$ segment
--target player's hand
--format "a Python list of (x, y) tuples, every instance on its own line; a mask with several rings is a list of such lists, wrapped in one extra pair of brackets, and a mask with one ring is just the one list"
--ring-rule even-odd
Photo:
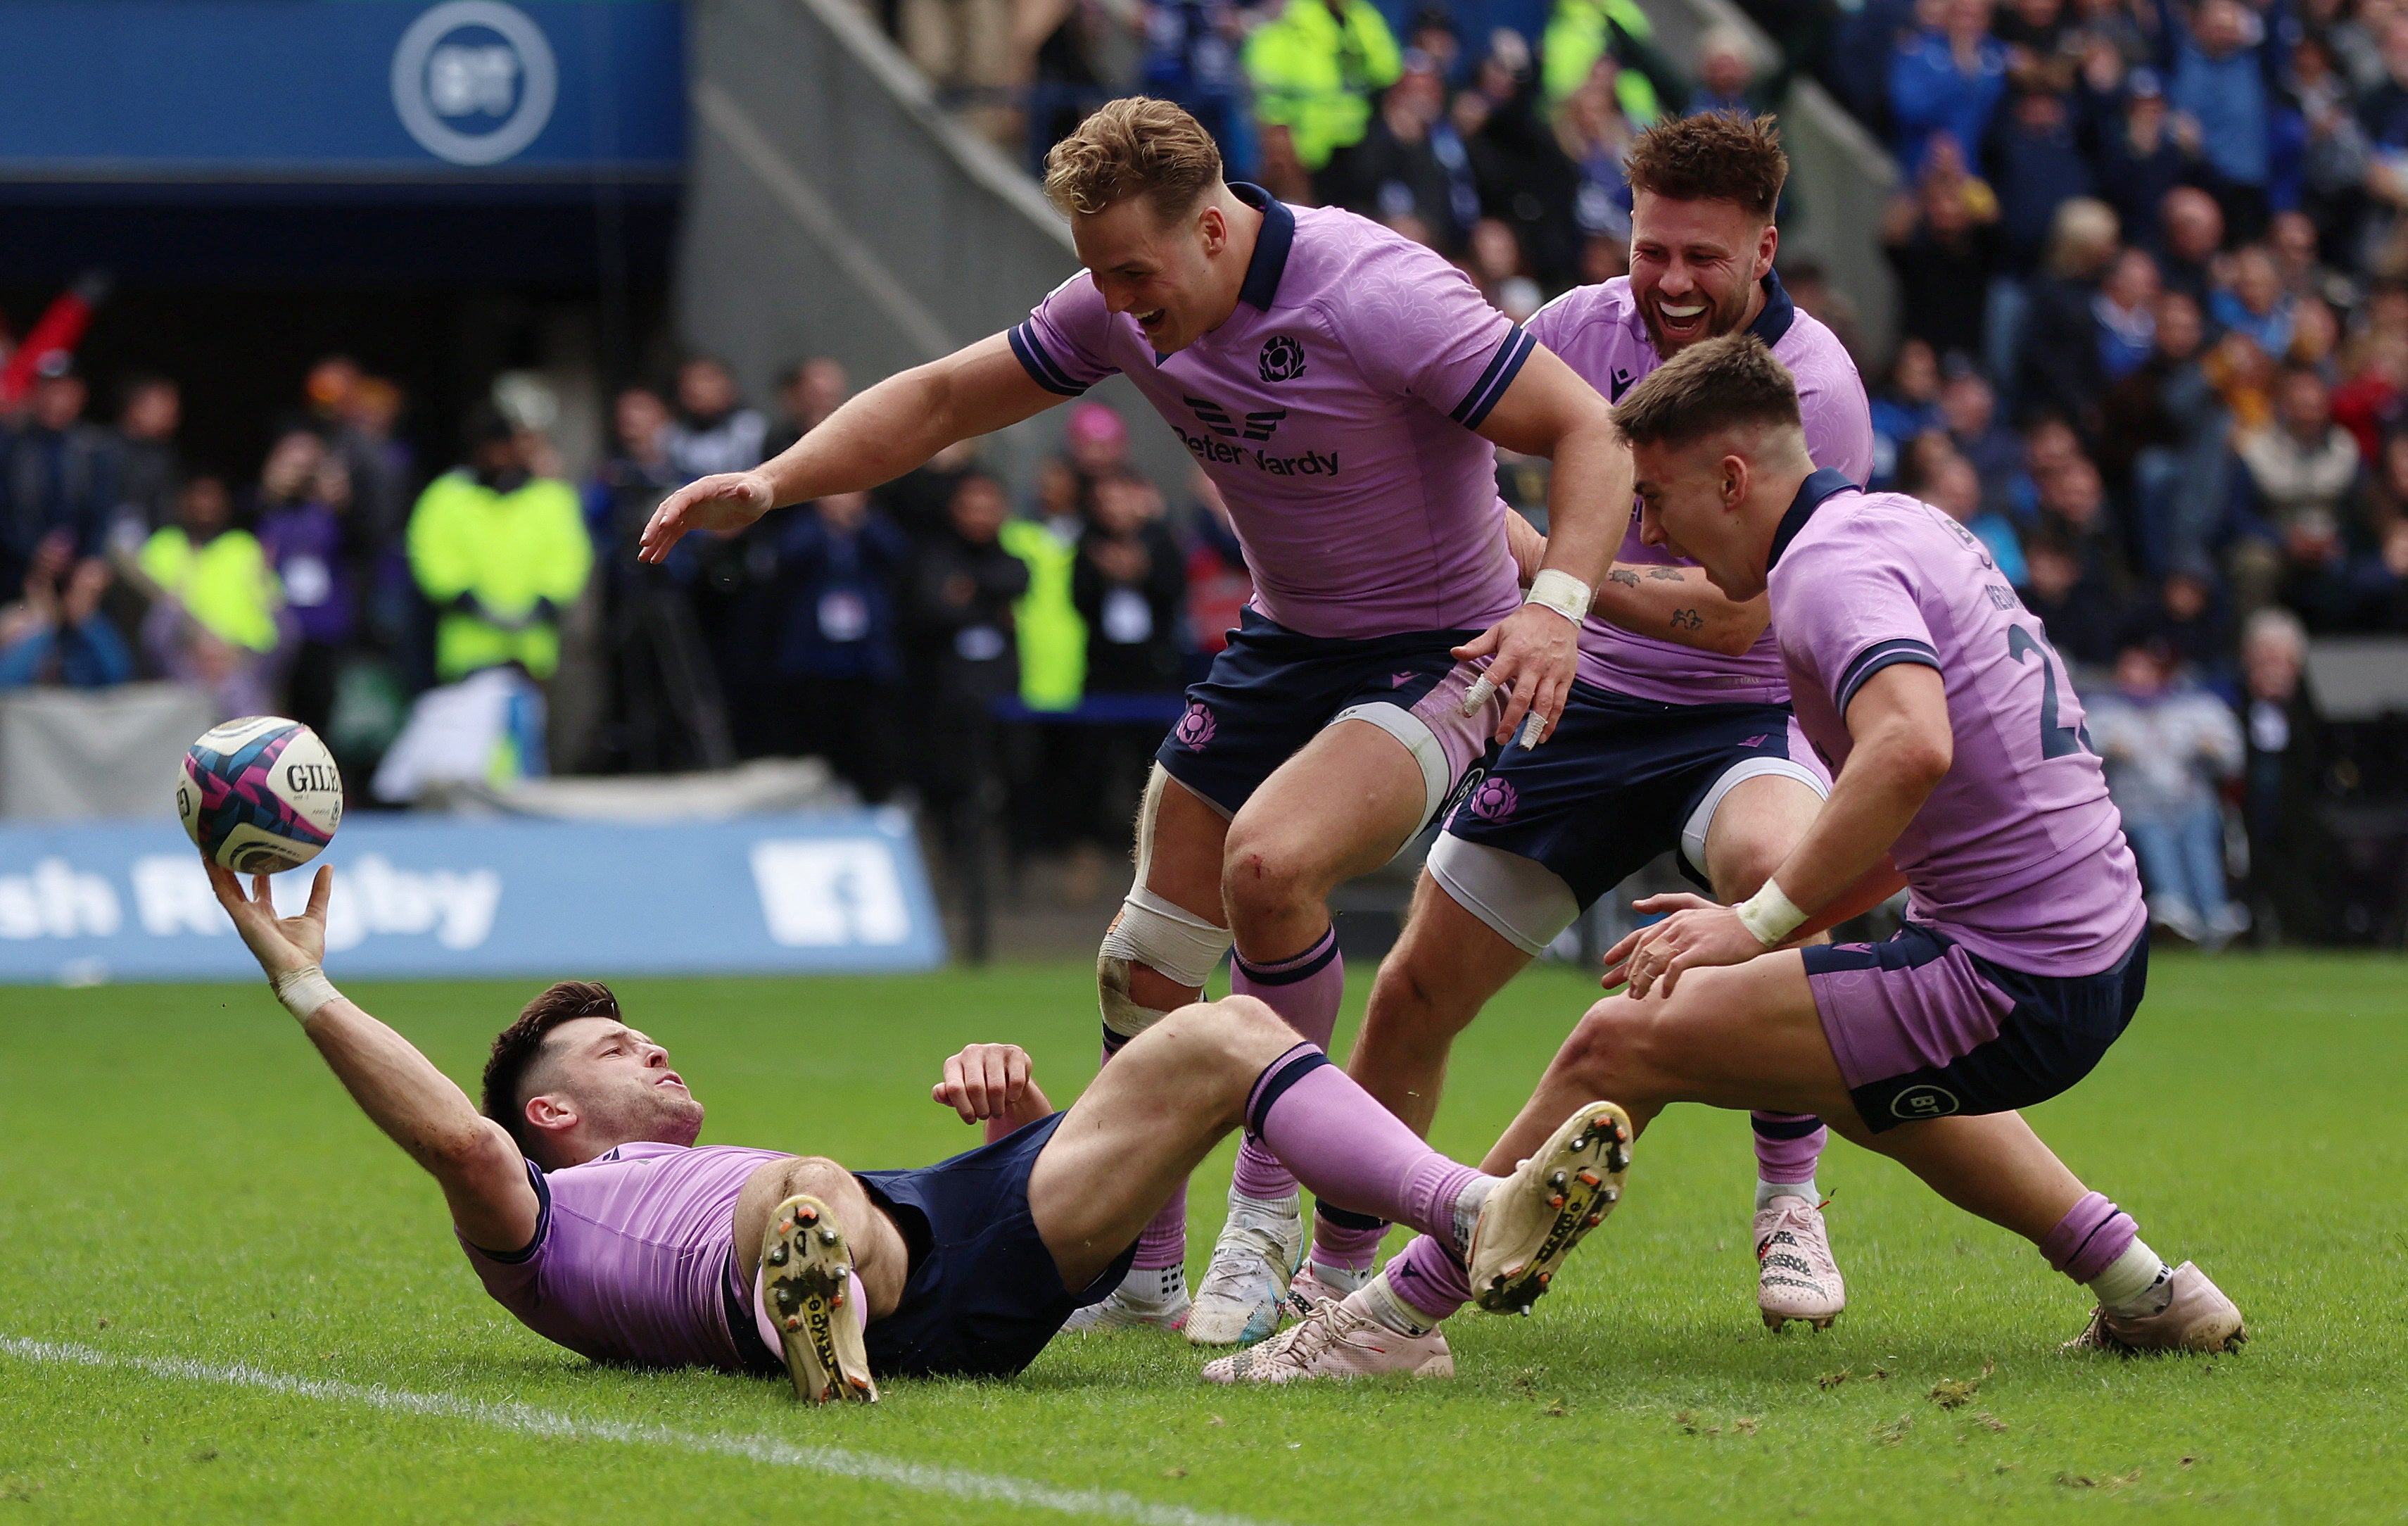
[(1740, 920), (1735, 910), (1684, 893), (1651, 898), (1637, 904), (1643, 911), (1666, 910), (1676, 901), (1682, 905), (1663, 920), (1637, 930), (1609, 952), (1605, 985), (1627, 982), (1631, 998), (1644, 998), (1660, 983), (1665, 996), (1671, 996), (1681, 973), (1691, 968), (1739, 965), (1769, 950)]
[[(1548, 608), (1526, 604), (1453, 655), (1457, 660), (1491, 659), (1467, 696), (1464, 713), (1470, 714), (1495, 692), (1508, 692), (1507, 703), (1494, 736), (1500, 744), (1521, 734), (1526, 746), (1535, 746), (1553, 732), (1561, 715), (1576, 669), (1579, 624)], [(1526, 714), (1538, 717), (1535, 732), (1521, 732)]]
[(965, 1123), (976, 1123), (1009, 1116), (1028, 1090), (1032, 1065), (1027, 1053), (1017, 1045), (1007, 1044), (973, 1044), (945, 1061), (944, 1079), (931, 1089), (934, 1101), (954, 1109)]
[(322, 963), (324, 950), (326, 914), (331, 893), (332, 867), (321, 866), (314, 876), (308, 904), (300, 917), (280, 918), (271, 900), (268, 875), (253, 875), (253, 895), (245, 897), (238, 876), (219, 865), (204, 860), (215, 897), (231, 917), (240, 936), (270, 979)]
[(707, 475), (673, 492), (654, 511), (642, 532), (638, 559), (650, 563), (663, 562), (680, 539), (692, 530), (730, 532), (749, 526), (774, 506), (774, 492), (767, 477), (757, 471)]

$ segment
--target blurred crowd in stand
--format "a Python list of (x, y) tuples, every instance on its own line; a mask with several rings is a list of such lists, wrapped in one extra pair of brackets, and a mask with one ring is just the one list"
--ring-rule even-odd
[[(1630, 194), (1620, 166), (1632, 136), (1664, 112), (1779, 109), (1799, 77), (1819, 78), (1896, 155), (1900, 188), (1880, 229), (1903, 296), (1891, 353), (1860, 353), (1878, 438), (1876, 485), (1922, 495), (1978, 535), (2070, 664), (2163, 927), (2211, 946), (2250, 927), (2312, 938), (2368, 933), (2338, 902), (2333, 803), (2408, 797), (2408, 761), (2340, 747), (2302, 678), (2311, 637), (2408, 633), (2408, 17), (2399, 0), (1746, 0), (1759, 32), (1718, 25), (1675, 61), (1632, 0), (1462, 0), (1414, 10), (1369, 1), (894, 0), (878, 14), (953, 103), (1036, 164), (1096, 101), (1135, 88), (1181, 101), (1216, 131), (1231, 168), (1296, 202), (1344, 205), (1439, 250), (1517, 319), (1560, 290), (1627, 270)], [(661, 568), (634, 559), (636, 533), (664, 494), (699, 475), (754, 465), (827, 418), (850, 385), (833, 360), (795, 365), (763, 411), (707, 356), (614, 397), (608, 458), (585, 483), (566, 482), (544, 435), (505, 408), (480, 408), (445, 460), (420, 461), (397, 431), (401, 392), (339, 357), (311, 369), (261, 463), (179, 458), (175, 381), (123, 378), (103, 423), (65, 351), (17, 359), (0, 394), (0, 683), (103, 686), (146, 672), (208, 686), (228, 713), (281, 708), (319, 726), (350, 766), (373, 767), (429, 685), (471, 692), (494, 734), (493, 772), (666, 770), (816, 754), (873, 802), (910, 791), (950, 838), (1000, 816), (1021, 854), (1070, 851), (1096, 873), (1118, 847), (1174, 694), (1210, 661), (1250, 588), (1243, 560), (1207, 480), (1151, 481), (1129, 466), (1128, 421), (1094, 400), (1070, 407), (1061, 447), (1017, 493), (965, 445), (881, 490), (783, 509), (734, 539), (689, 538)], [(1810, 261), (1783, 259), (1790, 295), (1856, 344), (1854, 313)], [(1542, 518), (1547, 463), (1504, 455), (1499, 494)]]

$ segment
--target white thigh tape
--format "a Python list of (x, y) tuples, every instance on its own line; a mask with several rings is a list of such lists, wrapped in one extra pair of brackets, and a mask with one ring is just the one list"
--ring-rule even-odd
[(1427, 723), (1402, 706), (1383, 700), (1347, 707), (1331, 719), (1331, 726), (1353, 719), (1367, 722), (1388, 733), (1407, 748), (1422, 773), (1425, 785), (1425, 804), (1420, 822), (1426, 825), (1445, 799), (1454, 784), (1444, 748)]
[(1723, 773), (1700, 800), (1683, 828), (1682, 854), (1700, 876), (1711, 876), (1706, 847), (1713, 821), (1726, 797), (1739, 785), (1754, 778), (1770, 776), (1793, 779), (1821, 798), (1828, 798), (1828, 786), (1811, 768), (1791, 758), (1755, 757), (1736, 764)]
[(1524, 953), (1537, 957), (1571, 923), (1580, 911), (1574, 894), (1559, 876), (1536, 861), (1491, 845), (1473, 843), (1442, 831), (1430, 851), (1426, 867), (1442, 890), (1458, 905)]

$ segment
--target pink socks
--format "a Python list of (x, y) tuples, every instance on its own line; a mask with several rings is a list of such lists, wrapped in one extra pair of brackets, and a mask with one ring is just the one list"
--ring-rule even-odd
[(1323, 1201), (1352, 1211), (1396, 1221), (1453, 1240), (1457, 1202), (1482, 1174), (1438, 1153), (1329, 1061), (1318, 1046), (1300, 1043), (1261, 1072), (1249, 1097), (1246, 1115), (1249, 1139), (1265, 1146)]
[[(1257, 963), (1239, 955), (1232, 959), (1232, 993), (1253, 996), (1268, 1005), (1304, 1040), (1326, 1052), (1333, 1033), (1343, 985), (1343, 962), (1339, 953), (1333, 926), (1301, 954), (1274, 962)], [(1241, 1145), (1233, 1178), (1234, 1189), (1247, 1197), (1275, 1202), (1297, 1193), (1297, 1177), (1268, 1150), (1251, 1135)]]

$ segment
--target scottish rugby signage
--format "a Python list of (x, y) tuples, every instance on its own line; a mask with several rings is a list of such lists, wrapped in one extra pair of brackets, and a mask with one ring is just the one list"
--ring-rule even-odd
[[(347, 821), (321, 860), (336, 868), (325, 965), (335, 977), (892, 971), (930, 968), (943, 959), (942, 937), (908, 816), (892, 810), (649, 826), (358, 816)], [(175, 823), (0, 826), (0, 982), (85, 983), (108, 980), (244, 978), (256, 974)], [(305, 899), (310, 869), (278, 877), (279, 903)]]

